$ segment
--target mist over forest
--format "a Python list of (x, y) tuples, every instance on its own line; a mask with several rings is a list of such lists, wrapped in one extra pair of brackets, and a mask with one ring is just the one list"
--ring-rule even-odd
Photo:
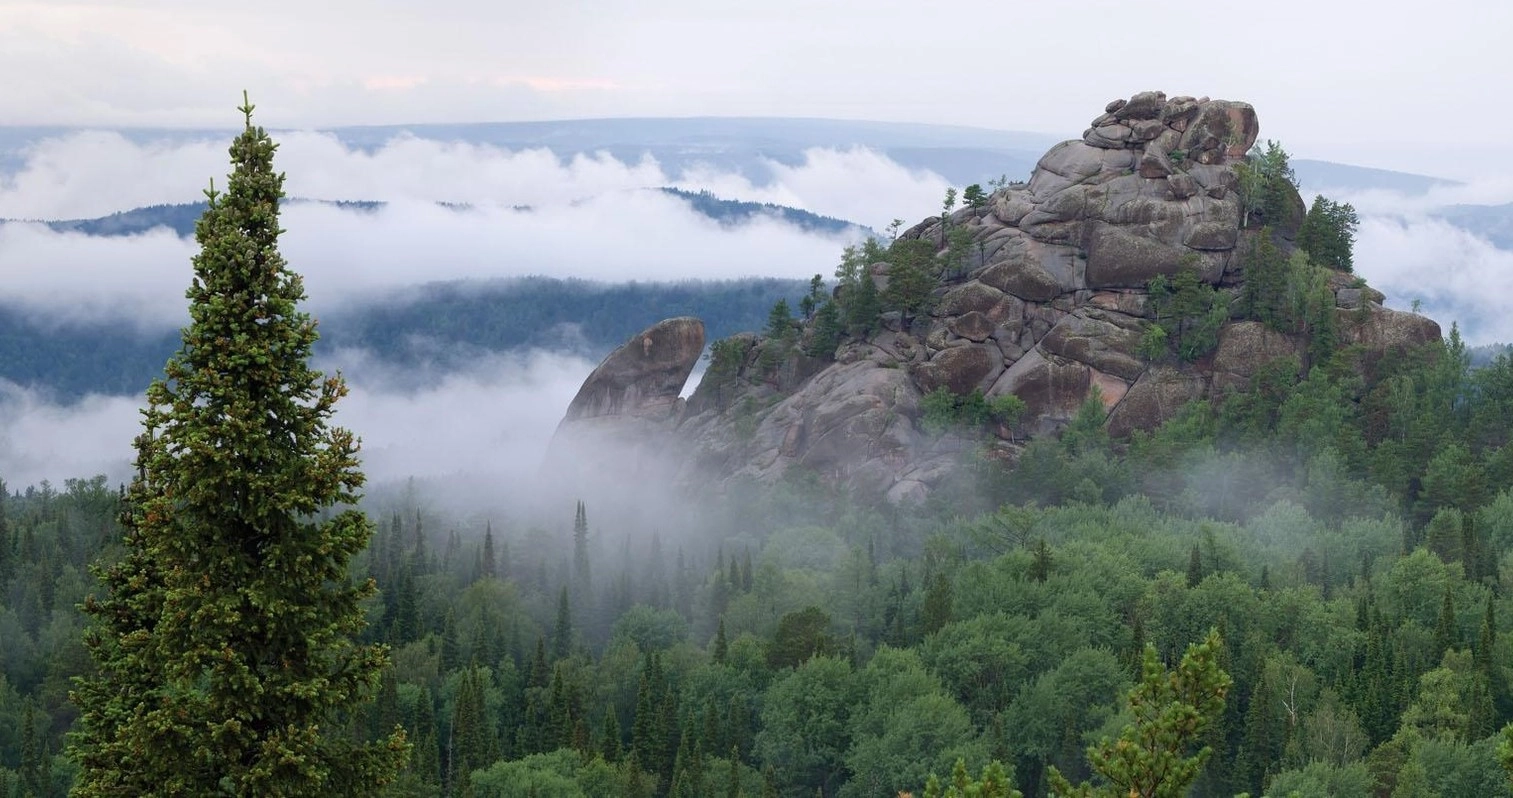
[[(963, 235), (1012, 201), (1050, 140), (927, 125), (861, 135), (846, 127), (707, 127), (695, 146), (620, 144), (600, 121), (567, 132), (519, 127), (274, 132), (285, 194), (275, 238), (319, 327), (309, 363), (347, 382), (329, 420), (359, 437), (362, 484), (289, 522), (338, 530), (350, 504), (372, 523), (326, 588), (373, 583), (350, 599), (361, 682), (329, 712), (288, 774), (196, 752), (182, 777), (250, 796), (287, 783), (384, 796), (1116, 796), (1513, 796), (1513, 491), (1513, 359), (1498, 346), (1513, 339), (1502, 298), (1513, 292), (1507, 185), (1479, 185), (1296, 158), (1260, 147), (1225, 166), (1261, 185), (1237, 207), (1236, 279), (1159, 278), (1110, 293), (1106, 308), (1142, 320), (1129, 338), (1130, 385), (1097, 371), (1075, 392), (1055, 361), (1040, 406), (991, 386), (1015, 367), (885, 400), (838, 376), (835, 403), (802, 407), (803, 424), (773, 433), (802, 392), (861, 362), (897, 381), (936, 379), (907, 348), (1017, 347), (961, 323), (1037, 300), (995, 300), (942, 320), (950, 293), (993, 267), (984, 240)], [(111, 795), (112, 730), (129, 728), (103, 687), (135, 665), (98, 637), (129, 610), (81, 611), (106, 595), (91, 566), (130, 569), (154, 527), (153, 471), (197, 451), (143, 433), (144, 391), (207, 315), (189, 315), (192, 260), (230, 246), (202, 216), (270, 236), (237, 202), (202, 203), (207, 175), (225, 192), (227, 135), (16, 130), (0, 160), (0, 576), (0, 796)], [(649, 377), (615, 375), (612, 413), (575, 420), (569, 407), (622, 352), (652, 357), (652, 325), (675, 316), (702, 319), (697, 350), (653, 421), (618, 405), (649, 397)], [(1150, 374), (1178, 375), (1158, 393), (1159, 424), (1120, 431), (1112, 409)], [(918, 493), (869, 488), (857, 473), (916, 457)], [(1226, 368), (1221, 340), (1241, 326), (1265, 362)], [(1418, 313), (1438, 322), (1444, 337), (1422, 342), (1393, 326)], [(1331, 211), (1346, 252), (1326, 256), (1316, 222)], [(1295, 195), (1309, 213), (1290, 220), (1269, 192)], [(898, 450), (848, 449), (853, 441), (906, 439)], [(1170, 389), (1201, 371), (1213, 390)], [(196, 561), (169, 542), (151, 556)], [(1249, 189), (1216, 182), (1221, 198)]]

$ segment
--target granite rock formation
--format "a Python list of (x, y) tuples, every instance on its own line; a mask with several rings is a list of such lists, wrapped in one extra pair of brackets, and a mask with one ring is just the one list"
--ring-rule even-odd
[[(923, 221), (900, 237), (943, 243), (943, 225), (969, 235), (967, 263), (934, 290), (930, 312), (909, 321), (889, 313), (878, 332), (863, 340), (846, 339), (830, 359), (788, 354), (776, 368), (761, 362), (765, 341), (750, 334), (729, 340), (725, 370), (710, 369), (686, 405), (676, 400), (702, 339), (689, 319), (663, 321), (615, 352), (586, 382), (558, 433), (577, 435), (592, 427), (658, 443), (682, 481), (777, 478), (792, 467), (804, 468), (827, 480), (896, 501), (918, 500), (952, 474), (968, 441), (924, 434), (918, 422), (923, 394), (944, 386), (957, 394), (1016, 395), (1027, 404), (1026, 418), (991, 442), (1009, 459), (1026, 436), (1054, 434), (1097, 390), (1114, 437), (1158, 426), (1184, 403), (1241, 387), (1268, 361), (1305, 352), (1308, 342), (1253, 321), (1233, 320), (1222, 326), (1216, 350), (1193, 363), (1149, 363), (1138, 350), (1151, 321), (1147, 284), (1152, 278), (1195, 267), (1202, 282), (1237, 296), (1243, 279), (1239, 252), (1260, 232), (1247, 216), (1236, 169), (1256, 141), (1260, 124), (1247, 103), (1144, 92), (1108, 104), (1080, 139), (1058, 144), (1043, 156), (1027, 182), (1005, 185), (981, 205)], [(1375, 353), (1439, 340), (1440, 329), (1431, 319), (1382, 307), (1383, 296), (1345, 274), (1330, 279), (1341, 340)], [(1271, 222), (1273, 239), (1288, 248), (1303, 214), (1295, 192), (1287, 215)], [(872, 264), (872, 274), (886, 274), (887, 264)]]

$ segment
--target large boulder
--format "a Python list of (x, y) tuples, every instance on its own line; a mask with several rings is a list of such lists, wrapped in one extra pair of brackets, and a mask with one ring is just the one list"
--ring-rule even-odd
[(986, 389), (1003, 370), (1003, 358), (998, 346), (975, 343), (947, 348), (937, 353), (927, 362), (913, 367), (912, 375), (921, 392), (927, 393), (943, 387), (958, 395), (968, 394), (975, 390)]
[(1075, 248), (1066, 245), (1046, 243), (1024, 235), (1005, 241), (995, 259), (976, 275), (978, 282), (1026, 301), (1047, 302), (1066, 292), (1082, 288), (1082, 267)]
[(1145, 362), (1136, 354), (1144, 331), (1140, 321), (1116, 312), (1110, 312), (1088, 306), (1079, 309), (1059, 321), (1040, 342), (1040, 347), (1047, 353), (1083, 363), (1101, 371), (1129, 380), (1137, 379), (1145, 369)]
[(1212, 361), (1214, 387), (1221, 389), (1243, 389), (1254, 375), (1278, 359), (1300, 355), (1299, 347), (1293, 339), (1258, 321), (1241, 321), (1227, 326), (1221, 330), (1218, 345)]
[(1345, 342), (1360, 345), (1369, 352), (1401, 351), (1441, 339), (1441, 329), (1437, 322), (1417, 314), (1373, 305), (1364, 313), (1354, 310), (1337, 310), (1337, 323)]
[(564, 421), (611, 416), (664, 416), (669, 415), (704, 347), (705, 329), (702, 321), (692, 317), (679, 317), (660, 322), (638, 334), (607, 356), (585, 381), (567, 409)]
[(1153, 429), (1173, 417), (1182, 406), (1203, 395), (1205, 385), (1201, 375), (1168, 367), (1155, 367), (1147, 370), (1131, 387), (1110, 415), (1107, 427), (1113, 437), (1125, 437), (1137, 429)]
[(944, 317), (958, 316), (976, 312), (995, 323), (1022, 317), (1025, 303), (1022, 299), (1005, 293), (1000, 289), (977, 280), (973, 280), (949, 289), (936, 304), (933, 314)]
[(1032, 433), (1044, 433), (1071, 419), (1089, 393), (1092, 370), (1085, 364), (1055, 356), (1046, 356), (1037, 348), (1029, 352), (1001, 374), (987, 393), (990, 398), (1011, 393), (1025, 402), (1027, 421), (1021, 425)]
[(1128, 288), (1144, 287), (1153, 277), (1175, 273), (1189, 250), (1178, 245), (1144, 236), (1129, 228), (1099, 222), (1095, 223), (1089, 238), (1086, 277), (1087, 286), (1094, 289), (1123, 287)]

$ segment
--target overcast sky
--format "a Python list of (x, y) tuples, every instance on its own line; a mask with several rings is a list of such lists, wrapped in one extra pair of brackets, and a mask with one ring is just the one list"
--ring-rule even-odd
[(1476, 0), (1441, 0), (1431, 6), (1280, 0), (1257, 4), (1106, 0), (940, 4), (891, 0), (773, 0), (743, 4), (687, 0), (318, 0), (49, 0), (0, 2), (0, 124), (225, 126), (242, 88), (250, 90), (268, 127), (305, 127), (355, 124), (530, 120), (618, 116), (800, 116), (961, 124), (1075, 136), (1107, 100), (1143, 89), (1248, 100), (1260, 110), (1264, 135), (1282, 139), (1295, 155), (1470, 178), (1487, 167), (1471, 149), (1499, 145), (1513, 127), (1513, 104), (1499, 102), (1512, 61), (1513, 4)]

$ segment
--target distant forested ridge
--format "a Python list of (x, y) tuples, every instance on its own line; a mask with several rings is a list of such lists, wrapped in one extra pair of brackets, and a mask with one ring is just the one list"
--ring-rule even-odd
[(735, 226), (748, 223), (760, 218), (769, 218), (778, 220), (809, 232), (838, 235), (872, 233), (869, 229), (848, 221), (782, 205), (721, 199), (707, 191), (694, 192), (665, 187), (660, 190), (669, 195), (685, 200), (696, 211), (727, 226)]
[[(833, 235), (864, 235), (872, 231), (856, 223), (787, 206), (720, 198), (707, 191), (694, 192), (663, 186), (654, 190), (685, 201), (692, 210), (725, 226), (738, 226), (763, 218), (774, 219), (808, 232)], [(181, 237), (192, 237), (196, 220), (204, 213), (206, 205), (200, 202), (145, 206), (94, 218), (63, 220), (0, 220), (0, 225), (7, 222), (40, 221), (57, 232), (76, 232), (94, 236), (125, 236), (141, 234), (157, 228), (168, 228)], [(357, 212), (375, 212), (384, 208), (386, 202), (362, 200), (303, 200), (295, 198), (288, 201), (285, 205), (316, 204)], [(455, 210), (465, 210), (473, 206), (463, 203), (440, 202), (439, 206)], [(518, 205), (511, 208), (518, 212), (533, 212), (532, 206)]]
[[(438, 361), (449, 365), (489, 352), (535, 347), (598, 358), (654, 320), (692, 314), (704, 320), (714, 339), (763, 326), (770, 308), (781, 299), (795, 304), (807, 289), (807, 281), (764, 278), (718, 281), (600, 283), (587, 280), (527, 277), (503, 280), (436, 283), (406, 290), (377, 302), (346, 307), (323, 314), (317, 353), (327, 355), (346, 348), (361, 348), (383, 361), (403, 365)], [(178, 344), (178, 329), (145, 334), (116, 324), (85, 324), (43, 329), (15, 308), (0, 307), (0, 379), (45, 389), (65, 400), (92, 393), (131, 394), (142, 392)]]

